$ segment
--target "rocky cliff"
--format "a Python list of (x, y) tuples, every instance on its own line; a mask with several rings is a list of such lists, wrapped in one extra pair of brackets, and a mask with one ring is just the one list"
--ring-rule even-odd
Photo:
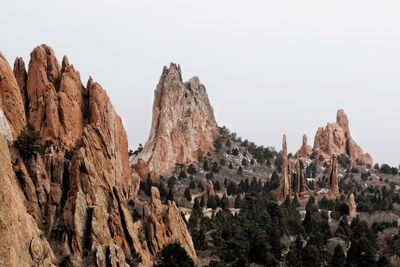
[[(178, 242), (187, 250), (190, 256), (196, 260), (193, 244), (179, 211), (172, 201), (166, 206), (159, 204), (149, 212), (145, 212), (146, 203), (137, 198), (139, 177), (134, 175), (129, 165), (127, 137), (121, 121), (102, 87), (90, 78), (85, 87), (82, 83), (79, 74), (65, 56), (60, 66), (52, 49), (44, 44), (35, 48), (31, 54), (28, 72), (22, 59), (18, 57), (12, 71), (4, 56), (0, 54), (0, 177), (1, 181), (0, 192), (1, 201), (0, 218), (0, 266), (48, 266), (71, 262), (77, 266), (124, 266), (140, 261), (142, 266), (150, 266), (157, 252), (172, 242)], [(24, 155), (14, 147), (13, 142), (23, 130), (28, 121), (40, 135), (42, 142), (48, 145), (44, 152)], [(134, 220), (132, 214), (133, 209), (137, 209), (142, 218)], [(156, 220), (152, 219), (154, 211), (159, 215)]]
[(131, 161), (141, 178), (145, 178), (150, 175), (153, 178), (157, 178), (161, 175), (167, 175), (171, 173), (176, 163), (182, 163), (184, 164), (197, 161), (213, 149), (213, 142), (219, 132), (212, 108), (209, 101), (204, 85), (202, 85), (197, 77), (193, 77), (187, 82), (183, 82), (179, 65), (171, 63), (169, 68), (164, 67), (160, 80), (154, 93), (155, 96), (153, 106), (152, 124), (149, 137), (143, 149), (138, 155), (133, 157)]
[(372, 157), (368, 153), (364, 153), (360, 146), (352, 139), (350, 132), (349, 126), (349, 122), (347, 116), (341, 108), (337, 113), (336, 123), (328, 123), (325, 128), (320, 127), (317, 131), (314, 139), (314, 143), (313, 152), (323, 157), (328, 161), (332, 155), (338, 156), (342, 154), (347, 155), (352, 162), (363, 164), (372, 165), (373, 161)]

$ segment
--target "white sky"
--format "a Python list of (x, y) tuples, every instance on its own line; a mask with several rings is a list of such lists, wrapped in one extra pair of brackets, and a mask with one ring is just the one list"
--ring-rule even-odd
[(3, 0), (0, 6), (0, 49), (12, 64), (16, 56), (21, 56), (27, 61), (34, 46), (45, 42), (53, 47), (59, 59), (65, 54), (80, 72), (85, 85), (89, 74), (106, 89), (117, 111), (122, 117), (129, 136), (130, 147), (134, 149), (147, 139), (150, 127), (153, 93), (164, 65), (172, 61), (181, 64), (184, 80), (196, 74), (206, 86), (218, 123), (259, 144), (270, 145), (280, 148), (282, 134), (287, 133), (289, 151), (295, 152), (300, 145), (302, 134), (307, 133), (311, 145), (317, 128), (335, 120), (337, 108), (344, 108), (349, 118), (352, 135), (364, 150), (372, 154), (376, 162), (385, 162), (397, 166), (400, 162), (400, 1), (332, 1), (309, 0), (279, 1), (190, 1), (186, 0), (152, 1), (61, 1), (39, 0), (35, 1)]

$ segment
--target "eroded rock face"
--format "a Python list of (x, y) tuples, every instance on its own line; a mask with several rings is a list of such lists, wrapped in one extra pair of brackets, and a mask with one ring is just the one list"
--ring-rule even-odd
[(349, 122), (347, 117), (344, 111), (340, 109), (337, 113), (336, 123), (328, 123), (325, 128), (320, 127), (317, 131), (314, 139), (314, 143), (313, 152), (324, 157), (327, 161), (333, 153), (336, 156), (343, 154), (347, 155), (352, 162), (363, 164), (372, 165), (373, 161), (372, 157), (367, 153), (364, 154), (363, 150), (358, 146), (351, 136), (349, 128)]
[[(157, 178), (161, 175), (166, 175), (171, 174), (176, 163), (181, 163), (186, 164), (195, 161), (204, 156), (213, 149), (213, 142), (219, 132), (212, 108), (209, 102), (205, 87), (201, 84), (198, 78), (194, 77), (185, 83), (182, 80), (180, 67), (172, 62), (169, 68), (165, 67), (156, 90), (153, 106), (153, 110), (152, 125), (149, 137), (143, 149), (137, 156), (132, 159), (132, 164), (136, 165), (139, 159), (146, 163), (150, 172), (151, 177)], [(148, 177), (146, 174), (139, 173), (143, 179)]]
[(8, 122), (7, 122), (12, 133), (13, 138), (16, 138), (25, 125), (26, 121), (23, 99), (22, 99), (20, 90), (11, 68), (3, 54), (0, 51), (0, 106)]
[(280, 184), (278, 190), (278, 198), (279, 200), (283, 200), (288, 196), (290, 196), (291, 192), (291, 180), (289, 174), (289, 165), (287, 153), (287, 150), (286, 135), (283, 136), (282, 145), (282, 167), (281, 165), (282, 171), (281, 169)]
[(308, 135), (304, 134), (302, 140), (302, 145), (295, 155), (300, 158), (305, 158), (309, 157), (312, 152), (312, 148), (309, 144), (308, 146), (307, 136)]
[[(17, 59), (13, 73), (7, 65), (0, 61), (2, 68), (7, 70), (0, 92), (0, 99), (14, 99), (0, 106), (0, 111), (8, 109), (0, 119), (0, 154), (1, 158), (0, 173), (3, 185), (0, 189), (1, 204), (0, 215), (0, 241), (3, 245), (0, 250), (0, 265), (11, 266), (45, 266), (58, 265), (68, 257), (75, 266), (124, 266), (138, 260), (138, 252), (143, 266), (151, 266), (157, 252), (171, 242), (180, 242), (195, 260), (196, 256), (186, 225), (174, 203), (169, 203), (167, 208), (160, 203), (155, 210), (163, 219), (157, 223), (156, 233), (160, 229), (166, 229), (161, 235), (155, 234), (159, 240), (155, 241), (147, 239), (152, 224), (148, 220), (151, 213), (143, 216), (142, 220), (134, 221), (131, 213), (133, 202), (145, 207), (137, 197), (139, 177), (134, 175), (129, 165), (127, 137), (120, 118), (116, 113), (106, 93), (101, 86), (90, 78), (85, 88), (82, 84), (79, 75), (65, 56), (60, 67), (52, 49), (45, 45), (34, 48), (32, 54), (26, 79), (23, 74), (23, 64)], [(43, 137), (43, 142), (50, 139), (54, 142), (46, 151), (44, 155), (37, 154), (27, 159), (20, 156), (18, 152), (6, 143), (4, 137), (12, 135), (12, 140), (25, 124), (25, 112), (28, 120)], [(9, 120), (22, 109), (22, 120)], [(23, 96), (25, 87), (28, 110), (24, 111)], [(8, 103), (18, 104), (15, 109), (10, 109)], [(14, 76), (19, 77), (17, 83)]]

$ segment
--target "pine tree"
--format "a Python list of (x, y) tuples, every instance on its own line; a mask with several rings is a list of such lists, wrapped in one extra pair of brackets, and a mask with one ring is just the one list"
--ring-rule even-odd
[(226, 194), (224, 193), (222, 198), (221, 201), (221, 205), (220, 205), (222, 209), (227, 209), (229, 208), (229, 204)]
[(239, 209), (241, 206), (241, 200), (240, 195), (237, 195), (235, 201), (234, 205), (235, 209)]
[(191, 180), (190, 185), (189, 183), (189, 188), (192, 189), (194, 189), (196, 186), (194, 180)]
[(197, 172), (196, 168), (192, 162), (188, 167), (187, 172), (191, 175), (195, 175)]
[(185, 198), (189, 201), (193, 200), (192, 199), (191, 193), (189, 188), (187, 187), (184, 192), (184, 194)]
[(205, 199), (204, 195), (202, 195), (200, 203), (200, 207), (203, 207), (201, 208), (205, 207), (206, 203), (205, 204)]
[(207, 203), (207, 207), (213, 209), (214, 211), (217, 207), (217, 202), (214, 196), (209, 196)]
[(214, 190), (216, 191), (220, 191), (221, 189), (221, 187), (219, 181), (216, 181), (214, 184)]
[(47, 141), (46, 145), (41, 145), (40, 142), (41, 138), (40, 134), (36, 131), (32, 125), (28, 123), (25, 127), (21, 132), (17, 139), (17, 140), (14, 141), (14, 145), (19, 151), (24, 160), (26, 160), (36, 153), (43, 154), (46, 147), (50, 145)]
[(346, 264), (346, 257), (344, 252), (342, 246), (338, 244), (335, 248), (334, 253), (329, 265), (331, 267), (344, 267)]
[(199, 181), (198, 186), (197, 186), (200, 191), (203, 192), (205, 189), (203, 184), (202, 181)]
[(169, 188), (168, 197), (167, 195), (167, 200), (172, 201), (174, 201), (174, 197), (172, 188)]

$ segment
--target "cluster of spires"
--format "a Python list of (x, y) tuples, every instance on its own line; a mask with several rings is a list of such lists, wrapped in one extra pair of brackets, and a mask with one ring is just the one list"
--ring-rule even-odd
[[(300, 157), (296, 159), (296, 163), (294, 169), (289, 163), (287, 149), (286, 135), (283, 135), (282, 146), (282, 165), (280, 179), (280, 184), (278, 190), (278, 200), (283, 200), (292, 195), (299, 195), (310, 190), (307, 185), (307, 180), (306, 173), (305, 169), (301, 169), (301, 161)], [(328, 178), (329, 194), (336, 196), (339, 192), (338, 180), (337, 171), (337, 160), (335, 155), (332, 155), (329, 163), (328, 172)]]

